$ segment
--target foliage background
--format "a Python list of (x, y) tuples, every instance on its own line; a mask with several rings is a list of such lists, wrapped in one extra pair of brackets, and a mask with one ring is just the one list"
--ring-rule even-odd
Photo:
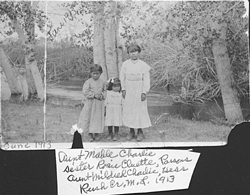
[[(221, 96), (219, 83), (217, 78), (213, 56), (211, 50), (211, 43), (217, 32), (216, 25), (222, 18), (228, 23), (227, 40), (227, 45), (231, 63), (233, 68), (234, 86), (238, 91), (240, 96), (245, 96), (249, 94), (249, 55), (248, 36), (246, 33), (249, 23), (248, 18), (242, 17), (246, 10), (243, 2), (235, 1), (203, 2), (190, 2), (186, 1), (182, 2), (118, 2), (118, 12), (121, 12), (120, 27), (120, 34), (124, 47), (124, 60), (128, 58), (126, 51), (126, 46), (130, 43), (135, 42), (139, 43), (143, 50), (140, 57), (152, 67), (151, 82), (153, 87), (157, 87), (166, 88), (170, 86), (178, 90), (179, 99), (188, 102), (202, 102)], [(88, 68), (93, 62), (93, 28), (92, 23), (93, 15), (90, 2), (65, 2), (59, 5), (63, 11), (58, 14), (57, 20), (53, 20), (54, 15), (49, 13), (48, 18), (49, 29), (57, 29), (59, 24), (55, 21), (64, 21), (65, 24), (58, 30), (57, 38), (62, 33), (69, 29), (64, 37), (62, 35), (60, 40), (56, 39), (50, 42), (47, 49), (47, 82), (56, 82), (62, 80), (66, 80), (72, 77), (79, 77), (85, 81), (88, 77)], [(7, 38), (3, 43), (4, 48), (14, 65), (18, 67), (24, 67), (24, 55), (20, 44), (11, 38)], [(37, 37), (36, 41), (36, 55), (39, 69), (43, 77), (44, 55), (44, 37)], [(41, 11), (37, 17), (42, 30), (44, 24), (44, 12)], [(71, 19), (69, 13), (76, 13)], [(7, 37), (11, 35), (9, 30)], [(42, 4), (41, 10), (45, 9)]]

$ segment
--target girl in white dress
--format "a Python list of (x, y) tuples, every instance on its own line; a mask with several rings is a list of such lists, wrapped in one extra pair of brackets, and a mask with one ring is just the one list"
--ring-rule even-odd
[(100, 138), (100, 133), (103, 133), (104, 127), (104, 101), (106, 94), (106, 84), (101, 78), (100, 80), (100, 76), (102, 73), (102, 68), (100, 65), (94, 64), (90, 69), (90, 74), (91, 78), (86, 81), (83, 86), (82, 93), (83, 91), (84, 101), (84, 106), (80, 114), (80, 115), (77, 126), (82, 129), (83, 129), (84, 132), (88, 132), (90, 136), (90, 141), (99, 140)]
[[(122, 95), (124, 99), (123, 108), (123, 124), (131, 129), (127, 139), (138, 138), (137, 141), (141, 141), (144, 137), (143, 133), (142, 128), (146, 128), (151, 126), (151, 122), (149, 116), (147, 106), (146, 94), (149, 92), (150, 86), (150, 66), (145, 63), (138, 58), (139, 54), (142, 51), (138, 45), (132, 45), (128, 47), (128, 52), (130, 59), (126, 61), (122, 64), (120, 75), (122, 90)], [(137, 136), (135, 134), (135, 128), (138, 129)]]
[[(108, 126), (108, 140), (109, 140), (113, 139), (113, 141), (117, 141), (119, 138), (118, 134), (119, 130), (119, 126), (123, 125), (122, 124), (122, 100), (121, 87), (120, 80), (117, 78), (112, 78), (114, 79), (110, 79), (107, 89), (107, 95), (105, 100), (106, 112), (105, 122), (105, 126)], [(114, 132), (113, 130), (114, 127)]]

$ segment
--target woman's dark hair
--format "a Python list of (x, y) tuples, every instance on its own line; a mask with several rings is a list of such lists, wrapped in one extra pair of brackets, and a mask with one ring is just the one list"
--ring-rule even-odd
[(127, 51), (128, 55), (129, 53), (138, 51), (139, 54), (141, 51), (141, 49), (139, 45), (135, 44), (132, 44), (127, 47)]
[(120, 92), (121, 90), (121, 83), (119, 79), (120, 78), (114, 78), (110, 79), (107, 85), (107, 90), (111, 91), (113, 87), (114, 86), (119, 86), (120, 88)]
[(101, 75), (103, 71), (101, 66), (97, 64), (95, 64), (91, 66), (90, 69), (90, 73), (95, 72), (100, 72)]

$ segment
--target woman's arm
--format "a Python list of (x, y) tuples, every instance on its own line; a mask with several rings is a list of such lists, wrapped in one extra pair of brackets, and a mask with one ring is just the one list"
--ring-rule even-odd
[(125, 82), (126, 78), (126, 72), (124, 62), (121, 68), (120, 74), (121, 88), (122, 92), (124, 90), (126, 90), (126, 80)]
[(150, 88), (150, 73), (148, 69), (147, 71), (146, 71), (142, 74), (143, 84), (142, 89), (142, 93), (146, 93), (145, 94), (149, 92)]
[(125, 63), (123, 63), (121, 69), (120, 74), (121, 88), (122, 94), (122, 96), (125, 100), (126, 92), (126, 74)]
[(107, 85), (105, 81), (103, 84), (102, 97), (102, 99), (105, 100), (107, 96)]

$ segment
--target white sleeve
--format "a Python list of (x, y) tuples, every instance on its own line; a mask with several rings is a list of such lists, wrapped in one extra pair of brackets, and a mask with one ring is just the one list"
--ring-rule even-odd
[(122, 90), (126, 90), (126, 72), (125, 65), (123, 62), (120, 73), (121, 87)]
[(142, 77), (143, 77), (143, 86), (142, 93), (148, 93), (150, 89), (150, 68), (151, 70), (150, 65), (149, 67), (146, 63), (145, 69), (144, 69)]

